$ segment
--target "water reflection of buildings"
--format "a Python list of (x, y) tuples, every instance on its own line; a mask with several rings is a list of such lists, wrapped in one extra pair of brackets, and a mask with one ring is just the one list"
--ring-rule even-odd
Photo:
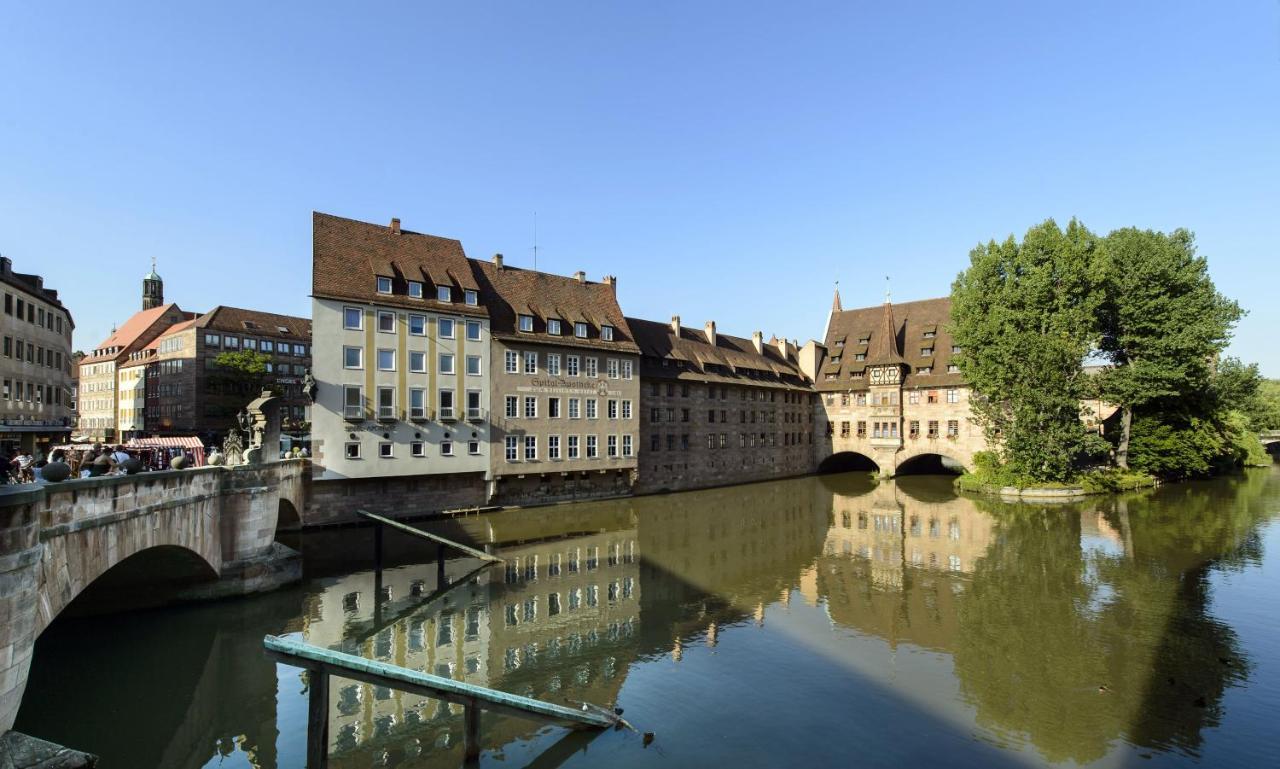
[[(579, 700), (605, 705), (613, 703), (631, 657), (618, 651), (635, 633), (640, 608), (637, 534), (631, 529), (501, 548), (506, 565), (491, 567), (438, 599), (379, 629), (372, 621), (375, 581), (368, 571), (339, 579), (314, 596), (304, 634), (309, 643), (341, 647), (366, 657), (441, 676), (555, 702)], [(461, 759), (462, 708), (438, 700), (370, 684), (337, 679), (329, 702), (331, 766), (367, 766), (372, 761), (409, 761), (430, 754), (432, 762)], [(428, 565), (387, 570), (382, 581), (383, 617), (394, 618), (397, 609), (425, 599), (436, 589), (434, 568)], [(534, 734), (539, 723), (487, 716), (482, 725), (484, 744), (497, 745)]]
[[(958, 624), (958, 597), (966, 590), (967, 576), (995, 539), (995, 525), (991, 517), (978, 511), (970, 500), (947, 494), (927, 494), (938, 479), (916, 479), (904, 482), (886, 481), (861, 494), (833, 494), (831, 520), (820, 557), (801, 580), (801, 593), (812, 603), (824, 601), (833, 622), (884, 638), (892, 647), (904, 641), (932, 649), (948, 649)], [(925, 492), (919, 499), (910, 491)]]

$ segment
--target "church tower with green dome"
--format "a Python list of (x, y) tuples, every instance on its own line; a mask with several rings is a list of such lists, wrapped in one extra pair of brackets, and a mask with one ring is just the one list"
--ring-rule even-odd
[(146, 310), (158, 307), (164, 304), (163, 291), (163, 281), (156, 271), (155, 260), (153, 256), (151, 271), (143, 279), (142, 309)]

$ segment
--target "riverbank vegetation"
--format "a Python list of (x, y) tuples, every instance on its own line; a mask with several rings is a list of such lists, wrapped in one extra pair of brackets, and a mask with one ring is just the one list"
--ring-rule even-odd
[[(1243, 310), (1217, 291), (1188, 230), (1164, 233), (1127, 227), (1099, 237), (1073, 218), (1064, 231), (1052, 219), (1030, 228), (1021, 240), (992, 241), (971, 251), (969, 268), (958, 277), (952, 289), (952, 335), (962, 352), (957, 362), (973, 389), (972, 408), (995, 451), (983, 455), (960, 487), (1079, 487), (1089, 491), (1115, 491), (1155, 484), (1156, 480), (1206, 476), (1232, 468), (1269, 461), (1256, 433), (1280, 419), (1280, 389), (1261, 379), (1256, 366), (1220, 357)], [(1105, 413), (1081, 407), (1091, 401)]]

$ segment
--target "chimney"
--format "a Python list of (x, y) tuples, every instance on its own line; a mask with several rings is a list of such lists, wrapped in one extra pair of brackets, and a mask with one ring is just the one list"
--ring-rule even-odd
[(576, 281), (580, 283), (586, 283), (586, 273), (580, 270), (575, 272), (573, 276)]
[(763, 336), (761, 331), (754, 331), (752, 337), (753, 346), (757, 353), (763, 355)]
[(675, 335), (678, 337), (680, 336), (681, 327), (681, 323), (680, 316), (674, 314), (671, 319), (671, 327)]
[(772, 340), (775, 347), (778, 351), (780, 355), (784, 360), (788, 360), (791, 347), (790, 342), (784, 338), (775, 338)]
[(393, 234), (399, 235), (401, 232), (401, 223), (399, 218), (392, 217), (390, 224), (390, 229)]
[(11, 261), (8, 257), (0, 256), (0, 274), (9, 275), (12, 270), (12, 265)]
[(716, 324), (714, 320), (710, 320), (705, 323), (705, 332), (708, 343), (713, 346), (716, 346), (717, 342)]
[(615, 276), (611, 275), (606, 275), (603, 279), (603, 283), (611, 287), (616, 291), (617, 280)]
[(497, 267), (498, 271), (503, 269), (503, 255), (500, 253), (494, 253), (492, 260), (493, 264)]

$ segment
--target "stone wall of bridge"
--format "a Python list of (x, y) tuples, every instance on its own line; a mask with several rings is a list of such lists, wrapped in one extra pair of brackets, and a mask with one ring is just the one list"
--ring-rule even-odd
[(292, 460), (251, 467), (212, 467), (68, 481), (56, 484), (15, 486), (0, 489), (0, 734), (11, 727), (21, 701), (34, 643), (39, 634), (95, 580), (132, 556), (162, 547), (181, 551), (204, 572), (202, 579), (182, 588), (181, 598), (198, 599), (268, 590), (301, 578), (298, 555), (274, 542), (281, 506), (305, 507), (305, 461)]

